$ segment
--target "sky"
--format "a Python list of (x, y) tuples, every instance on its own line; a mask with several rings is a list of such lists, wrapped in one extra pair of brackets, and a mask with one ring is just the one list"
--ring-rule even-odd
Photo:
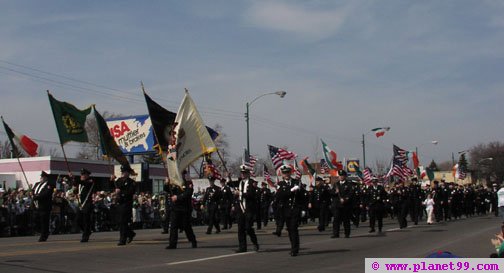
[[(439, 162), (451, 160), (452, 153), (468, 149), (477, 144), (503, 140), (504, 130), (501, 108), (504, 101), (504, 16), (504, 1), (358, 1), (275, 1), (0, 1), (0, 113), (14, 130), (44, 141), (43, 146), (58, 141), (45, 90), (50, 90), (57, 99), (67, 101), (81, 108), (95, 103), (98, 110), (124, 115), (147, 114), (140, 87), (142, 80), (148, 93), (160, 104), (176, 112), (187, 87), (208, 126), (221, 125), (229, 143), (231, 156), (240, 157), (246, 144), (245, 104), (263, 94), (283, 90), (288, 94), (283, 98), (270, 94), (259, 99), (250, 106), (251, 153), (266, 157), (268, 144), (288, 148), (303, 158), (308, 155), (313, 162), (322, 156), (321, 138), (342, 158), (362, 158), (361, 136), (365, 133), (367, 162), (371, 167), (376, 161), (390, 162), (393, 143), (407, 150), (419, 149), (421, 163), (427, 164), (433, 159)], [(384, 137), (376, 138), (369, 130), (386, 125), (392, 128)]]

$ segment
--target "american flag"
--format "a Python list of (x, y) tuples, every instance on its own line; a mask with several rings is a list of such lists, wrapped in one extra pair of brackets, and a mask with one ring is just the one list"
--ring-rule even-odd
[(363, 182), (364, 184), (368, 184), (372, 183), (373, 175), (372, 170), (368, 167), (366, 167), (363, 172)]
[(270, 187), (274, 187), (274, 183), (271, 177), (271, 174), (270, 174), (268, 169), (266, 165), (264, 163), (263, 168), (263, 174), (264, 178), (267, 182)]
[(249, 154), (248, 150), (246, 148), (244, 151), (244, 158), (243, 163), (250, 171), (251, 169), (251, 174), (254, 178), (255, 176), (255, 174), (254, 169), (257, 162), (257, 158), (254, 156)]
[(298, 156), (292, 152), (270, 145), (268, 145), (269, 150), (272, 161), (276, 171), (283, 165), (283, 161), (286, 160), (293, 160)]
[(301, 179), (302, 175), (300, 168), (298, 166), (297, 160), (295, 160), (295, 166), (293, 166), (294, 172), (294, 178), (298, 180)]
[(392, 163), (392, 167), (387, 175), (387, 177), (393, 176), (397, 176), (400, 180), (404, 181), (406, 180), (408, 176), (410, 176), (414, 174), (412, 170), (407, 166), (408, 161), (408, 157), (407, 153), (408, 153), (406, 150), (402, 149), (395, 145), (393, 145), (393, 150), (394, 154)]
[(217, 168), (209, 158), (205, 163), (206, 171), (208, 174), (216, 178), (216, 180), (221, 180), (222, 178), (222, 176)]
[(321, 174), (325, 174), (330, 172), (330, 170), (329, 166), (325, 160), (326, 159), (321, 159), (320, 162), (320, 172)]

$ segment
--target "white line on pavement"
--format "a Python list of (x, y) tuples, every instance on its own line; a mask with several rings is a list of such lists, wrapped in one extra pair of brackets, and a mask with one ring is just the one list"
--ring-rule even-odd
[(198, 259), (182, 261), (169, 263), (166, 263), (166, 265), (177, 265), (191, 263), (206, 261), (211, 260), (226, 258), (230, 257), (246, 255), (251, 254), (257, 253), (255, 252), (245, 252), (243, 253), (239, 253), (224, 255), (211, 257)]

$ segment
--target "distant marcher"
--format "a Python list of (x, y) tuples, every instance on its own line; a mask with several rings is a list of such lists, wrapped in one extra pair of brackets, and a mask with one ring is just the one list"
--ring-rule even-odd
[(432, 219), (434, 211), (434, 201), (432, 198), (431, 194), (428, 194), (427, 197), (423, 203), (426, 207), (427, 217), (427, 224), (429, 224), (429, 225), (433, 223)]

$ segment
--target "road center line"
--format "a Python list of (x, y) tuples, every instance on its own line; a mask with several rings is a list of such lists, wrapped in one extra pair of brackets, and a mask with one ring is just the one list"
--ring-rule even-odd
[(170, 263), (166, 263), (166, 265), (170, 265), (170, 266), (183, 264), (200, 262), (205, 261), (219, 259), (237, 256), (252, 254), (257, 253), (255, 252), (246, 252), (242, 253), (239, 253), (224, 255), (217, 256), (205, 258), (190, 260), (175, 262)]

